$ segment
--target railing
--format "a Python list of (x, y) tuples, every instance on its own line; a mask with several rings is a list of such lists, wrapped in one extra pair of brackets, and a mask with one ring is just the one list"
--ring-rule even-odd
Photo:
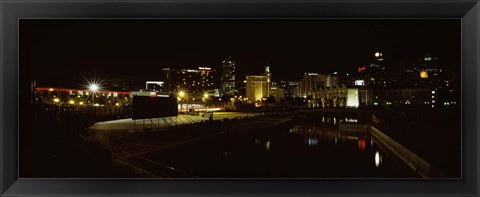
[(62, 124), (66, 125), (70, 127), (81, 127), (89, 125), (96, 122), (103, 121), (112, 120), (131, 117), (131, 113), (132, 109), (131, 106), (96, 106), (78, 105), (58, 104), (42, 103), (33, 104), (34, 117), (36, 121), (43, 118), (48, 117), (56, 120)]

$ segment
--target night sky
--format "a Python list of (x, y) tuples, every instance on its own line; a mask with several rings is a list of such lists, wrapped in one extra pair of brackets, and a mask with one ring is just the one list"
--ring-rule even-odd
[(94, 75), (103, 78), (118, 78), (131, 77), (139, 81), (150, 80), (162, 80), (162, 68), (196, 68), (200, 66), (208, 66), (220, 70), (222, 60), (231, 55), (236, 62), (237, 71), (240, 76), (247, 74), (261, 74), (267, 62), (270, 66), (274, 79), (299, 80), (304, 72), (330, 73), (334, 71), (345, 72), (354, 72), (358, 66), (369, 64), (373, 62), (374, 51), (381, 51), (386, 59), (386, 67), (403, 66), (428, 53), (438, 56), (447, 68), (460, 69), (461, 28), (460, 20), (199, 20), (163, 20), (24, 20), (20, 22), (20, 67), (22, 80), (32, 79), (40, 81), (45, 80), (81, 80), (82, 75), (88, 77)]

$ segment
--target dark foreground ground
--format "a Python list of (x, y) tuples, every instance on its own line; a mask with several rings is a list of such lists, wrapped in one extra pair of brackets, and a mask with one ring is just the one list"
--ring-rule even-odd
[[(376, 147), (367, 136), (344, 136), (336, 130), (336, 126), (320, 123), (322, 118), (318, 117), (305, 121), (290, 121), (284, 116), (271, 116), (200, 123), (171, 129), (152, 132), (122, 133), (117, 135), (93, 135), (69, 127), (56, 121), (47, 114), (32, 124), (28, 131), (22, 131), (20, 137), (20, 176), (33, 178), (64, 177), (70, 178), (87, 177), (203, 177), (235, 177), (246, 178), (255, 177), (316, 178), (320, 177), (329, 178), (335, 177), (342, 178), (402, 178), (415, 177)], [(451, 177), (460, 177), (461, 140), (459, 112), (452, 109), (447, 111), (429, 110), (399, 110), (371, 111), (381, 121), (376, 123), (386, 134), (445, 172)], [(139, 170), (138, 165), (147, 169), (160, 169), (153, 172)], [(381, 158), (381, 164), (377, 167), (375, 160), (378, 154)], [(291, 128), (301, 128), (293, 132)]]

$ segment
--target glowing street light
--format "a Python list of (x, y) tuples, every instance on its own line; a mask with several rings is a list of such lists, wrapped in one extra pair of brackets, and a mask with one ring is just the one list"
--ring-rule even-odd
[(208, 98), (208, 93), (204, 93), (203, 97), (206, 99)]
[(60, 99), (59, 98), (55, 98), (52, 100), (56, 103), (60, 102)]
[(182, 98), (185, 97), (186, 94), (185, 91), (179, 91), (178, 94), (178, 96)]
[(93, 91), (97, 91), (99, 88), (100, 87), (96, 84), (93, 84), (89, 85), (89, 90)]
[(181, 102), (186, 95), (185, 91), (181, 90), (178, 92), (178, 98), (180, 102), (180, 111), (183, 111), (183, 102)]

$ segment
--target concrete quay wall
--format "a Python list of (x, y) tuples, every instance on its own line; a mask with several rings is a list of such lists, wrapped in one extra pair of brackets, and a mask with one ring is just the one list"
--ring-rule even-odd
[(371, 134), (380, 146), (388, 151), (394, 155), (402, 161), (411, 169), (419, 175), (424, 178), (436, 178), (447, 177), (444, 173), (437, 169), (429, 163), (394, 140), (389, 137), (374, 126), (371, 126)]

